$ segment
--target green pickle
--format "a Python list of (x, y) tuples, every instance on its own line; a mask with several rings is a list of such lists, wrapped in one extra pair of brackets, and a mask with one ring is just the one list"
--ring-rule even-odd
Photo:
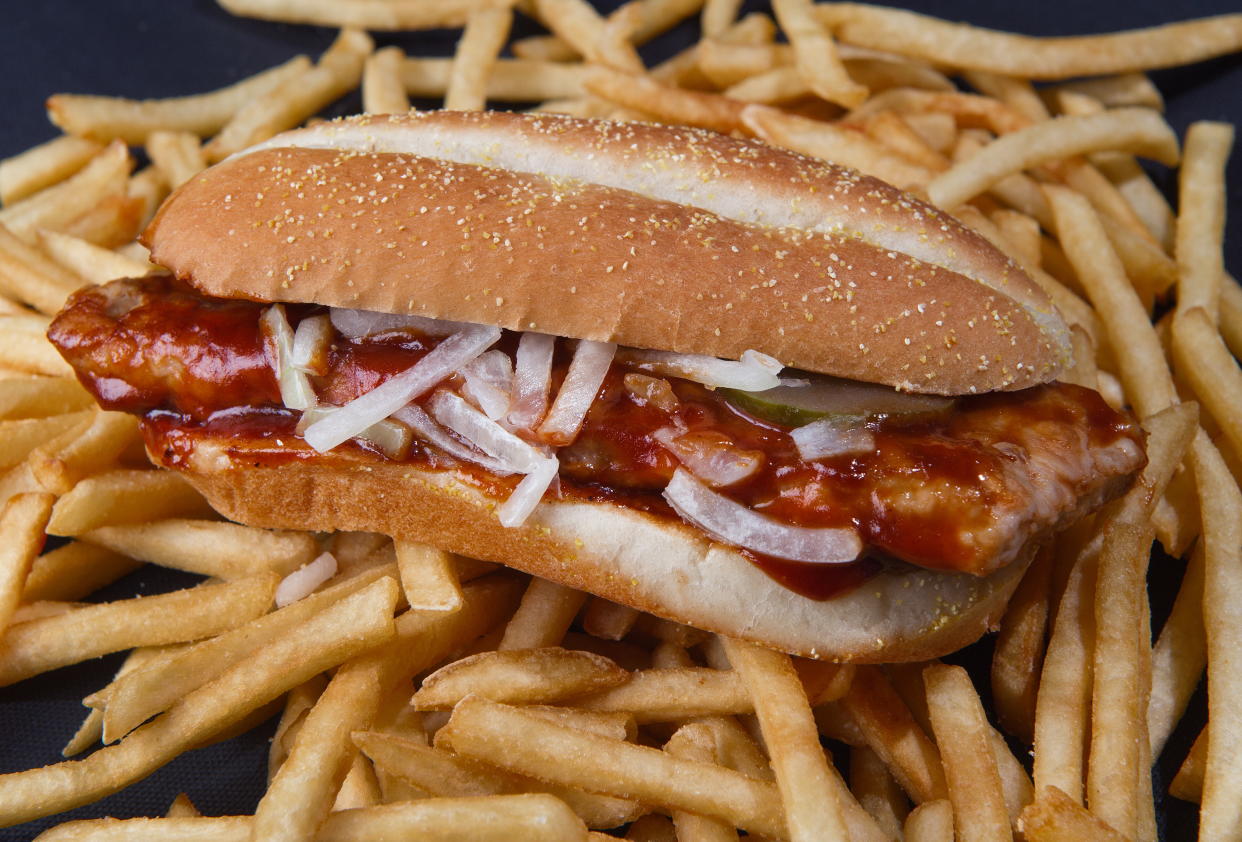
[(935, 418), (950, 411), (954, 403), (952, 398), (903, 392), (881, 385), (808, 374), (798, 373), (798, 378), (811, 381), (806, 385), (782, 385), (764, 391), (750, 392), (724, 388), (719, 390), (726, 400), (737, 408), (759, 419), (788, 427), (799, 427), (831, 416), (843, 425), (863, 424), (872, 417), (899, 415)]

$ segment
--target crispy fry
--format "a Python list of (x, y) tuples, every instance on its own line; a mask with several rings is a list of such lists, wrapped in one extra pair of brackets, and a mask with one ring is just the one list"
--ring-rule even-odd
[(433, 29), (463, 26), (472, 8), (477, 5), (476, 0), (444, 0), (434, 3), (428, 3), (421, 0), (353, 0), (344, 4), (330, 0), (220, 0), (220, 5), (234, 15), (287, 22), (342, 28), (353, 27), (364, 29), (388, 31)]
[(79, 411), (39, 418), (28, 418), (0, 421), (0, 469), (8, 468), (25, 460), (35, 448), (74, 429), (83, 429), (94, 413), (87, 411)]
[(1105, 107), (1116, 108), (1133, 106), (1150, 108), (1157, 111), (1164, 111), (1164, 102), (1162, 94), (1145, 73), (1138, 71), (1062, 83), (1052, 88), (1053, 95), (1070, 92), (1090, 97), (1098, 101)]
[(839, 57), (832, 37), (815, 18), (810, 0), (774, 0), (773, 8), (780, 26), (793, 46), (798, 69), (813, 91), (823, 99), (851, 109), (859, 105), (867, 98), (868, 90), (850, 78)]
[(27, 304), (48, 315), (59, 311), (67, 297), (76, 289), (84, 284), (84, 279), (49, 258), (37, 249), (22, 240), (0, 223), (0, 293)]
[(202, 814), (184, 792), (178, 794), (170, 805), (165, 815), (166, 818), (200, 817)]
[(132, 162), (124, 144), (114, 141), (96, 156), (79, 171), (65, 180), (30, 196), (0, 211), (0, 223), (19, 236), (31, 237), (36, 228), (61, 230), (109, 196), (122, 193)]
[(283, 576), (312, 560), (318, 552), (313, 537), (307, 533), (272, 531), (215, 521), (171, 519), (143, 524), (101, 527), (82, 534), (81, 538), (137, 559), (172, 568), (229, 579), (235, 579), (270, 571)]
[[(701, 723), (682, 725), (665, 744), (664, 751), (674, 757), (714, 764), (719, 763), (715, 739), (709, 727)], [(684, 842), (735, 842), (738, 838), (736, 830), (721, 821), (704, 817), (685, 811), (673, 811), (672, 817), (678, 839)]]
[(1179, 799), (1200, 803), (1202, 798), (1208, 740), (1206, 725), (1196, 739), (1170, 785), (1170, 794)]
[(72, 376), (73, 371), (46, 338), (46, 332), (50, 321), (47, 317), (32, 313), (0, 315), (0, 334), (6, 338), (0, 349), (0, 365), (28, 373), (55, 376)]
[(24, 584), (34, 559), (42, 547), (44, 539), (44, 529), (51, 512), (52, 494), (21, 494), (10, 499), (0, 514), (0, 631), (8, 629), (22, 597)]
[(1012, 837), (1009, 818), (994, 756), (987, 733), (991, 729), (966, 671), (960, 667), (938, 665), (929, 667), (924, 672), (930, 716), (942, 757), (950, 802), (953, 806), (956, 836), (961, 841), (1008, 839)]
[[(587, 93), (585, 83), (591, 68), (582, 64), (567, 64), (521, 59), (498, 59), (494, 66), (494, 72), (487, 78), (486, 99), (508, 102), (519, 102), (582, 97)], [(409, 96), (429, 98), (443, 96), (447, 91), (451, 76), (452, 60), (431, 58), (405, 58), (400, 67), (401, 81)]]
[(640, 613), (635, 609), (609, 601), (599, 597), (595, 597), (589, 601), (583, 615), (583, 628), (589, 634), (609, 640), (620, 640), (626, 636), (633, 627)]
[(26, 579), (22, 599), (27, 603), (49, 600), (72, 601), (80, 599), (140, 567), (141, 563), (103, 548), (80, 542), (71, 542), (36, 558)]
[(446, 93), (444, 107), (450, 110), (480, 110), (486, 106), (486, 81), (492, 70), (493, 65), (507, 38), (512, 21), (512, 11), (506, 6), (491, 6), (483, 5), (471, 12), (456, 50), (448, 89)]
[(0, 162), (0, 204), (9, 205), (61, 181), (79, 171), (87, 162), (102, 150), (100, 144), (84, 138), (62, 135)]
[(952, 806), (946, 798), (925, 803), (916, 807), (907, 817), (904, 827), (904, 837), (907, 842), (954, 842)]
[(452, 612), (461, 608), (462, 594), (453, 555), (426, 545), (396, 540), (394, 545), (404, 593), (411, 609)]
[(140, 442), (137, 418), (125, 413), (101, 411), (94, 415), (89, 425), (69, 443), (62, 443), (58, 441), (48, 442), (35, 449), (29, 457), (32, 472), (46, 489), (58, 494), (66, 494), (82, 479), (114, 465), (121, 454)]
[(198, 136), (193, 132), (160, 130), (149, 134), (146, 141), (147, 152), (153, 163), (165, 176), (171, 187), (176, 188), (207, 167)]
[(58, 500), (48, 529), (50, 534), (65, 536), (78, 535), (103, 526), (139, 523), (147, 520), (177, 517), (212, 517), (213, 511), (203, 498), (180, 475), (164, 471), (121, 469), (93, 476), (81, 481)]
[[(287, 756), (305, 717), (328, 685), (326, 675), (320, 674), (312, 677), (290, 690), (285, 697), (280, 720), (271, 741), (268, 764), (268, 780), (273, 779)], [(103, 710), (96, 708), (101, 714)]]
[(118, 252), (103, 248), (90, 242), (60, 232), (37, 230), (36, 235), (39, 245), (45, 253), (83, 279), (95, 283), (103, 283), (120, 277), (141, 277), (154, 271), (155, 267), (148, 261), (138, 261)]
[(421, 687), (410, 702), (415, 708), (425, 710), (450, 709), (464, 697), (471, 694), (511, 704), (556, 702), (624, 684), (630, 674), (605, 658), (589, 653), (551, 647), (479, 653), (451, 663), (424, 679)]
[(596, 68), (587, 79), (586, 86), (589, 91), (612, 102), (650, 114), (663, 121), (682, 123), (725, 133), (746, 130), (742, 120), (743, 103), (718, 95), (666, 86), (648, 77), (632, 75), (604, 68)]
[(980, 92), (1003, 102), (1035, 123), (1048, 120), (1050, 116), (1046, 106), (1029, 81), (1009, 76), (977, 70), (965, 72), (963, 76), (970, 85)]
[(574, 705), (588, 710), (631, 712), (642, 722), (675, 721), (696, 717), (753, 712), (752, 703), (737, 675), (729, 670), (719, 670), (696, 667), (674, 669), (653, 669), (633, 673), (628, 682), (613, 689), (575, 700)]
[(1026, 839), (1032, 842), (1079, 842), (1084, 839), (1099, 840), (1103, 842), (1123, 842), (1128, 838), (1088, 812), (1056, 787), (1048, 787), (1040, 791), (1039, 796), (1022, 814), (1019, 825)]
[(626, 44), (627, 49), (606, 49), (605, 22), (586, 0), (534, 0), (534, 8), (540, 19), (556, 34), (572, 46), (581, 54), (594, 62), (628, 73), (640, 73), (645, 68), (632, 45)]
[(532, 578), (519, 607), (505, 628), (504, 636), (498, 648), (502, 650), (539, 648), (558, 645), (585, 600), (584, 593), (538, 578)]
[(360, 753), (355, 752), (347, 773), (333, 801), (331, 812), (375, 806), (383, 802), (376, 773), (370, 760)]
[(1202, 608), (1204, 580), (1204, 546), (1201, 541), (1195, 548), (1187, 564), (1173, 608), (1161, 631), (1152, 653), (1152, 688), (1147, 717), (1150, 749), (1153, 756), (1160, 756), (1168, 738), (1180, 720), (1203, 674), (1207, 659), (1206, 640)]
[(706, 0), (701, 17), (701, 26), (704, 38), (709, 39), (716, 38), (730, 29), (734, 24), (742, 4), (741, 0)]
[(850, 788), (855, 797), (877, 823), (882, 831), (891, 838), (901, 838), (904, 822), (910, 810), (910, 805), (902, 789), (889, 772), (886, 765), (871, 748), (864, 746), (850, 748)]
[(1028, 570), (1011, 600), (1001, 624), (1001, 632), (997, 640), (991, 667), (991, 684), (998, 721), (1005, 730), (1028, 743), (1033, 740), (1038, 678), (1043, 659), (1048, 618), (1052, 569), (1055, 556), (1045, 547)]
[(363, 110), (369, 113), (404, 113), (410, 109), (410, 104), (402, 77), (402, 67), (405, 60), (405, 54), (400, 47), (390, 46), (375, 51), (365, 62), (362, 80)]
[(908, 11), (854, 3), (840, 3), (816, 7), (821, 21), (834, 30), (841, 41), (877, 49), (896, 50), (934, 63), (1033, 79), (1059, 79), (1162, 68), (1199, 61), (1242, 49), (1242, 15), (1227, 15), (1105, 35), (1040, 38), (1005, 33), (946, 21)]

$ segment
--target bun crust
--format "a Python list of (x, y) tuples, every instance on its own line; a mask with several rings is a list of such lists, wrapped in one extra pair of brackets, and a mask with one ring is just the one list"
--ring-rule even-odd
[(316, 462), (257, 467), (229, 454), (229, 441), (196, 441), (187, 477), (225, 517), (256, 526), (323, 531), (364, 530), (427, 543), (467, 556), (493, 561), (702, 629), (753, 640), (790, 653), (827, 660), (865, 663), (926, 660), (963, 648), (995, 625), (1027, 565), (1020, 560), (986, 578), (915, 569), (879, 575), (848, 594), (824, 602), (808, 599), (774, 582), (736, 551), (710, 541), (689, 527), (610, 503), (544, 501), (523, 527), (502, 528), (495, 515), (496, 502), (449, 471), (421, 470), (410, 466), (356, 461), (337, 455)]
[(156, 260), (210, 295), (326, 304), (484, 323), (640, 347), (736, 358), (748, 348), (767, 352), (789, 366), (921, 392), (955, 394), (1025, 388), (1054, 378), (1068, 358), (1067, 330), (1043, 292), (1010, 261), (952, 218), (875, 179), (765, 145), (687, 129), (516, 115), (447, 112), (343, 121), (282, 135), (193, 179), (167, 201), (144, 236)]

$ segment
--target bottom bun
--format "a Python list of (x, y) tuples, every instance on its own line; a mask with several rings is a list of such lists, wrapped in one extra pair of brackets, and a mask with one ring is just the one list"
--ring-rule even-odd
[(426, 470), (407, 465), (335, 458), (328, 462), (298, 462), (257, 467), (233, 455), (224, 442), (197, 441), (187, 477), (219, 512), (232, 520), (256, 526), (321, 531), (346, 530), (370, 531), (430, 544), (458, 554), (499, 563), (687, 625), (753, 641), (794, 654), (825, 660), (867, 663), (923, 660), (947, 654), (975, 641), (996, 624), (1031, 555), (986, 578), (906, 567), (881, 573), (849, 592), (823, 601), (806, 598), (774, 581), (737, 551), (707, 539), (697, 529), (613, 503), (544, 501), (521, 528), (504, 528), (495, 517), (497, 502), (449, 471)]

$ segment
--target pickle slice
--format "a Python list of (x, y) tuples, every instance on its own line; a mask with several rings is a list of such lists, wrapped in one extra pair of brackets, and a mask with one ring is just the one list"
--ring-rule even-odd
[(900, 392), (886, 386), (799, 372), (798, 376), (809, 381), (806, 385), (782, 385), (764, 391), (750, 392), (723, 388), (718, 391), (734, 406), (755, 417), (785, 426), (798, 427), (831, 416), (845, 423), (861, 423), (878, 416), (937, 417), (950, 411), (954, 403), (954, 398)]

